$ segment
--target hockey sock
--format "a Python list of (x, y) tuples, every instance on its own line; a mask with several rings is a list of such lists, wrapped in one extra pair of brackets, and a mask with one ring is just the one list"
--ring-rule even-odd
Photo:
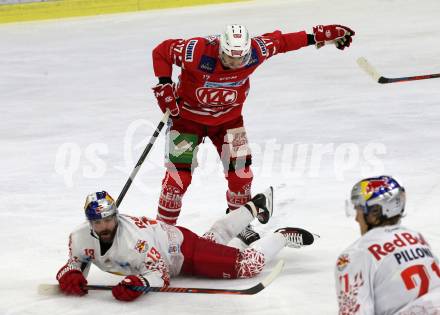
[(222, 244), (227, 244), (249, 224), (254, 218), (251, 213), (246, 207), (242, 206), (236, 210), (230, 212), (221, 219), (216, 221), (210, 229), (205, 235), (217, 243)]
[(229, 171), (227, 174), (228, 186), (228, 190), (226, 193), (226, 197), (229, 210), (234, 210), (251, 200), (251, 185), (253, 177), (252, 171), (248, 166), (243, 169), (239, 171)]
[(162, 183), (161, 195), (160, 195), (158, 208), (157, 219), (170, 224), (175, 225), (178, 217), (180, 213), (182, 205), (182, 200), (183, 196), (191, 182), (192, 175), (190, 171), (170, 171), (168, 170)]

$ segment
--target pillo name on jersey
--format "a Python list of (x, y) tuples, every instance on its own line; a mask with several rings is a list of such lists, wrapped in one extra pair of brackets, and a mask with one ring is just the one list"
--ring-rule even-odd
[(407, 262), (426, 257), (426, 256), (430, 257), (434, 257), (432, 253), (429, 248), (425, 247), (418, 247), (414, 249), (404, 250), (400, 252), (394, 253), (394, 256), (399, 265), (403, 262)]

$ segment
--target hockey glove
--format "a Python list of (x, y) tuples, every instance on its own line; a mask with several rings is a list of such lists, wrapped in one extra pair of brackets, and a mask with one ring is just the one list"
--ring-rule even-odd
[(86, 286), (87, 285), (87, 281), (83, 275), (81, 271), (74, 269), (70, 269), (68, 265), (61, 268), (56, 277), (59, 283), (59, 287), (62, 292), (68, 295), (73, 295), (82, 296), (88, 293)]
[(175, 83), (166, 83), (164, 84), (159, 84), (152, 88), (153, 90), (159, 106), (164, 113), (169, 108), (171, 116), (177, 116), (179, 113), (179, 108), (176, 99), (176, 88)]
[(354, 36), (355, 32), (349, 28), (345, 26), (339, 25), (318, 25), (313, 28), (313, 32), (315, 41), (316, 48), (320, 48), (326, 44), (335, 44), (336, 48), (343, 50), (345, 47), (349, 47), (352, 41), (352, 36)]
[(130, 275), (126, 277), (121, 282), (112, 289), (112, 293), (115, 299), (122, 301), (132, 301), (144, 294), (148, 293), (150, 286), (147, 280), (143, 276), (139, 275), (135, 276), (136, 275)]

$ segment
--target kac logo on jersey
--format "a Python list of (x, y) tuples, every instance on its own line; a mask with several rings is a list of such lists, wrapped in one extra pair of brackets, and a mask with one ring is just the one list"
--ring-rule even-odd
[(135, 250), (140, 253), (144, 253), (148, 251), (149, 248), (147, 242), (144, 240), (138, 240), (135, 246)]
[(234, 103), (237, 99), (237, 91), (231, 89), (219, 88), (213, 88), (201, 87), (196, 90), (197, 99), (202, 105), (215, 106), (229, 105)]

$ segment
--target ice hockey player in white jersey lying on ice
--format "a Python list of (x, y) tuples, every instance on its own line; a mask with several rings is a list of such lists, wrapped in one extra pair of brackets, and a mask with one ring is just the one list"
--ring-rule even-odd
[(434, 255), (428, 243), (420, 233), (399, 225), (403, 216), (405, 204), (405, 190), (396, 180), (389, 176), (380, 176), (361, 180), (355, 184), (351, 192), (351, 202), (354, 208), (362, 236), (339, 256), (336, 266), (336, 289), (339, 306), (339, 314), (349, 315), (353, 314), (360, 315), (371, 314), (380, 315), (391, 314), (408, 315), (419, 314), (440, 315), (440, 276), (439, 261)]
[[(207, 233), (200, 237), (186, 228), (169, 225), (163, 222), (149, 219), (145, 217), (136, 217), (120, 214), (113, 199), (104, 191), (91, 194), (87, 197), (85, 205), (85, 214), (88, 221), (71, 233), (69, 243), (69, 261), (59, 271), (56, 277), (62, 292), (72, 295), (83, 295), (87, 293), (86, 279), (90, 265), (94, 264), (103, 271), (127, 276), (111, 290), (113, 295), (117, 300), (132, 301), (148, 291), (148, 286), (163, 287), (170, 285), (170, 278), (179, 274), (218, 278), (248, 278), (259, 274), (265, 265), (285, 246), (297, 248), (314, 243), (314, 238), (312, 234), (300, 228), (283, 228), (269, 234), (242, 250), (225, 245), (251, 222), (256, 217), (262, 224), (267, 223), (272, 213), (272, 187), (264, 193), (256, 195), (253, 199), (237, 210), (229, 213), (215, 223)], [(139, 286), (143, 286), (146, 290), (139, 290)], [(134, 290), (135, 285), (138, 290)]]

